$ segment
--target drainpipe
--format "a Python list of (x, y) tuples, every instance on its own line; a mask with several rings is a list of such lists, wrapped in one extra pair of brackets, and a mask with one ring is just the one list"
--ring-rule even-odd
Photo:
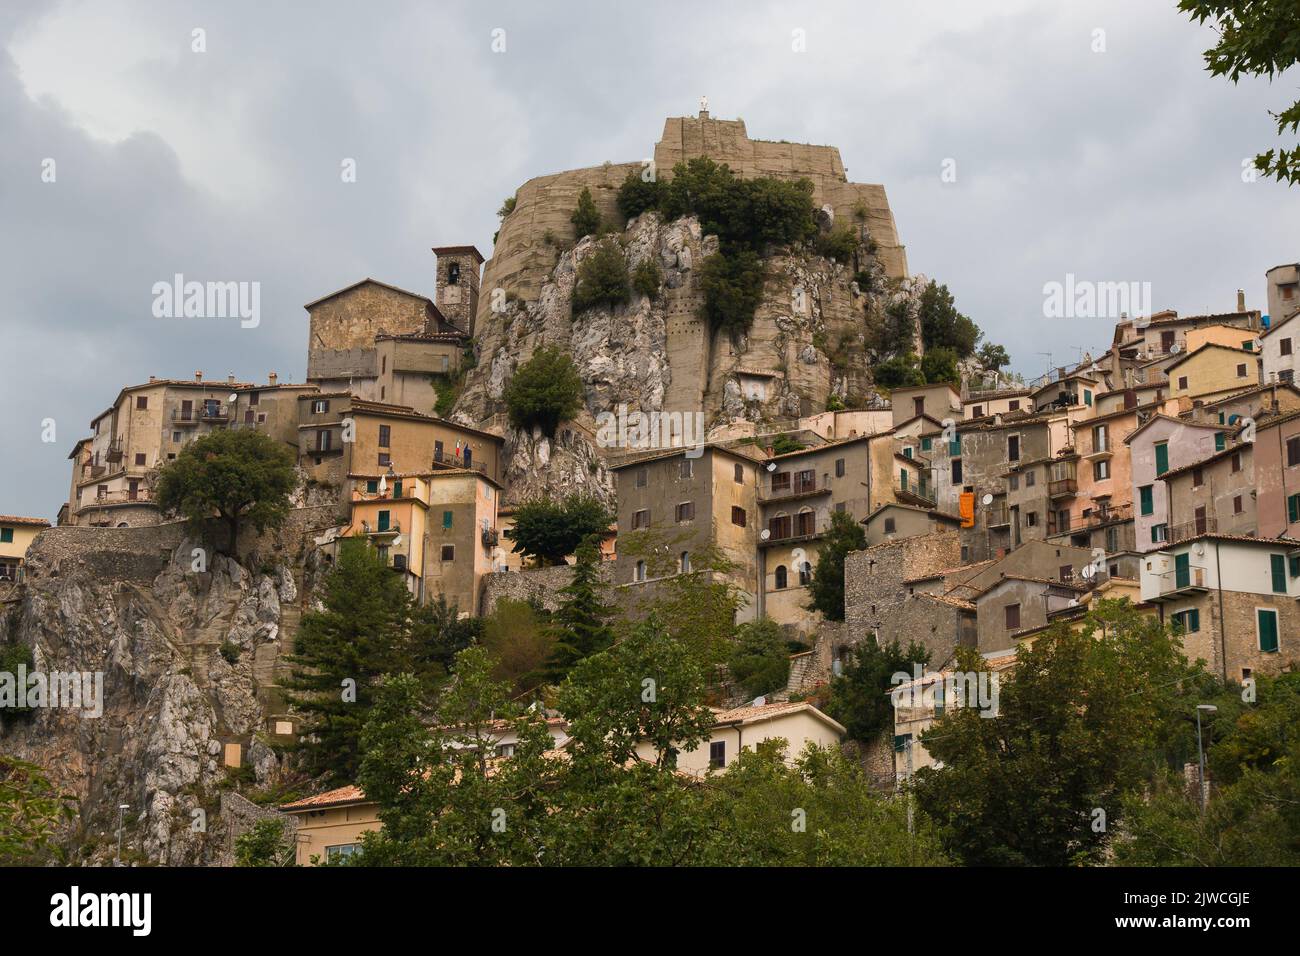
[(1219, 541), (1215, 540), (1216, 562), (1216, 588), (1218, 596), (1220, 627), (1221, 658), (1222, 662), (1222, 675), (1226, 683), (1228, 679), (1226, 653), (1226, 619), (1224, 615), (1224, 609), (1223, 592), (1221, 576), (1220, 547)]

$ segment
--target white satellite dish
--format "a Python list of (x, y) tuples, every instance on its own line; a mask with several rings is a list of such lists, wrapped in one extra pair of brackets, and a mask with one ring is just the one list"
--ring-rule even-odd
[(777, 466), (775, 462), (768, 462), (765, 467), (767, 471), (771, 472), (775, 470)]
[(986, 506), (991, 505), (993, 501), (993, 495), (987, 492), (982, 498), (982, 504)]
[(762, 529), (760, 532), (760, 540), (767, 540), (770, 536), (770, 529)]
[(1082, 577), (1086, 580), (1091, 580), (1096, 574), (1096, 569), (1091, 563), (1081, 568), (1080, 572)]
[(1170, 345), (1169, 354), (1178, 354), (1181, 350), (1181, 346), (1176, 342)]
[(392, 540), (392, 546), (396, 547), (401, 545), (402, 541), (402, 537), (399, 532)]

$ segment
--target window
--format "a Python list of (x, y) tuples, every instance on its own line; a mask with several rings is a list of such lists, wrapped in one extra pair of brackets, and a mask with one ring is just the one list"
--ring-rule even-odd
[(182, 440), (182, 434), (178, 431), (174, 431), (172, 434), (172, 443), (180, 443)]
[(1293, 555), (1289, 557), (1289, 573), (1291, 577), (1300, 577), (1300, 555)]
[(1300, 520), (1300, 494), (1293, 494), (1287, 498), (1288, 523), (1294, 523)]
[(844, 477), (846, 470), (846, 461), (843, 457), (835, 460), (835, 477)]
[(961, 439), (959, 434), (948, 441), (949, 449), (949, 457), (957, 457), (962, 454), (961, 447)]
[(709, 758), (709, 767), (715, 769), (725, 767), (726, 760), (725, 753), (725, 741), (716, 741), (710, 743)]
[(884, 533), (889, 534), (895, 533), (896, 529), (896, 520), (892, 517), (888, 517), (884, 519)]
[(1036, 480), (1036, 473), (1031, 470), (1025, 474), (1025, 487), (1027, 488), (1035, 486)]
[(747, 523), (747, 516), (744, 508), (737, 506), (733, 506), (731, 510), (731, 520), (733, 524), (741, 527), (745, 527)]
[(135, 406), (137, 410), (146, 410), (148, 407), (148, 400), (147, 396), (137, 396)]
[(1020, 444), (1018, 435), (1008, 436), (1007, 443), (1007, 456), (1009, 461), (1017, 461), (1020, 457)]
[(1093, 449), (1094, 453), (1108, 451), (1108, 434), (1107, 425), (1096, 425), (1092, 430)]
[(496, 745), (495, 750), (496, 757), (508, 758), (514, 756), (516, 749), (516, 744), (512, 743), (502, 743)]
[(734, 482), (736, 483), (743, 484), (744, 480), (743, 466), (739, 463), (734, 464)]
[(1231, 458), (1231, 472), (1236, 473), (1241, 471), (1241, 456), (1239, 452), (1234, 452)]
[(373, 479), (366, 482), (366, 492), (373, 494), (378, 492), (378, 479)]
[(973, 417), (978, 418), (983, 417), (984, 413), (983, 406), (979, 405), (975, 405), (973, 411)]
[(690, 555), (688, 551), (682, 551), (679, 556), (679, 571), (682, 573), (689, 573), (691, 569)]
[(385, 448), (390, 447), (391, 441), (391, 427), (388, 425), (380, 425), (379, 429), (378, 446)]
[(403, 482), (400, 480), (395, 480), (393, 484), (392, 498), (398, 498), (402, 497), (403, 491)]
[(1286, 560), (1284, 555), (1280, 554), (1270, 554), (1271, 584), (1273, 593), (1286, 594), (1287, 588)]
[(649, 527), (649, 511), (645, 509), (634, 511), (632, 527), (636, 530)]
[(958, 458), (951, 460), (951, 479), (953, 484), (959, 484), (963, 481), (962, 459)]
[(1288, 467), (1298, 465), (1300, 465), (1300, 435), (1286, 439), (1286, 462)]
[(442, 517), (442, 526), (444, 530), (450, 530), (453, 526), (454, 515), (453, 511), (448, 510), (444, 510)]
[(140, 467), (144, 467), (146, 464), (146, 453), (135, 453), (134, 460), (135, 466)]
[(1020, 604), (1011, 604), (1004, 607), (1005, 619), (1005, 626), (1007, 630), (1018, 629), (1021, 625)]
[(917, 416), (924, 414), (924, 397), (913, 397), (914, 409), (914, 415)]
[(1167, 524), (1161, 523), (1152, 526), (1151, 533), (1151, 539), (1152, 543), (1162, 543), (1167, 541)]
[(1169, 464), (1168, 447), (1167, 442), (1161, 442), (1154, 445), (1155, 457), (1155, 470), (1156, 476), (1160, 476), (1169, 470)]
[(1292, 353), (1292, 343), (1290, 338), (1285, 338), (1280, 340), (1279, 344), (1280, 348), (1280, 354), (1284, 356), (1291, 355)]
[(646, 562), (643, 560), (638, 560), (635, 565), (634, 580), (638, 582), (644, 582), (646, 579)]
[(1009, 411), (1015, 411), (1019, 410), (1020, 406), (1019, 400), (1010, 400), (1009, 403)]
[(332, 432), (328, 430), (318, 430), (316, 434), (316, 451), (327, 451), (331, 449), (332, 445)]
[(1243, 499), (1241, 495), (1236, 495), (1233, 500), (1233, 514), (1242, 514), (1244, 509), (1243, 503)]
[(260, 403), (260, 392), (251, 392), (249, 395), (249, 406), (258, 406)]
[(1279, 648), (1278, 635), (1278, 617), (1276, 609), (1257, 609), (1257, 619), (1259, 646), (1261, 651), (1267, 653), (1277, 652)]
[(807, 586), (811, 583), (812, 577), (812, 568), (811, 563), (805, 560), (801, 564), (799, 568), (799, 582), (801, 586)]
[(391, 455), (386, 452), (379, 452), (377, 456), (377, 462), (380, 467), (387, 467), (391, 466)]
[(675, 520), (680, 523), (694, 520), (694, 509), (693, 502), (681, 502), (676, 507)]
[(909, 445), (903, 448), (903, 456), (910, 459), (914, 457), (914, 448)]
[(1247, 364), (1242, 363), (1237, 365), (1237, 377), (1243, 378), (1247, 377)]
[(1019, 475), (1015, 474), (1009, 475), (1009, 490), (1016, 491), (1019, 489)]
[(773, 493), (789, 491), (791, 484), (791, 472), (774, 472), (771, 477), (771, 485)]
[(1226, 446), (1226, 437), (1224, 432), (1215, 432), (1215, 451), (1217, 452), (1225, 450)]
[(1140, 503), (1140, 515), (1145, 516), (1152, 515), (1154, 510), (1153, 499), (1153, 486), (1149, 485), (1139, 487)]
[(455, 544), (443, 544), (441, 547), (441, 561), (446, 562), (452, 562), (455, 558)]
[(1194, 608), (1177, 612), (1172, 615), (1172, 622), (1175, 628), (1181, 633), (1194, 633), (1199, 631), (1199, 610)]
[(1203, 473), (1201, 467), (1195, 467), (1192, 472), (1192, 487), (1195, 488), (1201, 487), (1203, 483)]
[(1093, 396), (1091, 390), (1085, 388), (1083, 391), (1084, 399), (1084, 404), (1087, 406), (1092, 406), (1093, 402)]
[(932, 438), (928, 437), (921, 437), (921, 450), (927, 452), (932, 450)]
[(377, 517), (377, 530), (381, 532), (388, 531), (390, 528), (391, 514), (389, 510), (379, 510)]
[(329, 412), (329, 400), (318, 400), (313, 402), (312, 407), (312, 414), (321, 414)]
[(1184, 390), (1188, 389), (1188, 378), (1185, 376), (1180, 376), (1178, 379), (1178, 387), (1180, 390)]
[(1207, 529), (1207, 510), (1205, 506), (1198, 506), (1194, 512), (1194, 518), (1195, 532), (1198, 534), (1204, 534)]
[(352, 856), (360, 850), (360, 844), (356, 843), (328, 846), (325, 848), (327, 861), (331, 862)]
[(683, 458), (679, 467), (679, 477), (683, 479), (688, 479), (692, 477), (693, 473), (693, 462), (687, 458)]
[(12, 543), (14, 538), (14, 529), (10, 527), (6, 527), (4, 528), (0, 528), (0, 543)]
[(1029, 527), (1037, 527), (1037, 514), (1034, 510), (1026, 513), (1026, 525)]
[(783, 565), (778, 565), (774, 573), (775, 583), (775, 588), (779, 590), (787, 588), (788, 584), (788, 573), (787, 568)]
[(635, 484), (637, 488), (646, 487), (648, 480), (648, 469), (644, 468), (639, 468), (636, 473), (636, 480)]
[(1110, 470), (1109, 468), (1110, 462), (1106, 460), (1102, 460), (1094, 463), (1093, 467), (1094, 475), (1094, 481), (1098, 481), (1105, 480), (1110, 478)]

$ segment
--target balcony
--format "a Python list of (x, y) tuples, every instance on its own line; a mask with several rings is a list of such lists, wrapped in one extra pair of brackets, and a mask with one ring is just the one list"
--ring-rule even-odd
[(380, 523), (373, 526), (367, 521), (362, 521), (362, 532), (366, 535), (372, 537), (386, 537), (395, 536), (401, 533), (401, 526), (400, 521), (393, 521), (385, 525)]
[(227, 423), (230, 419), (230, 409), (225, 403), (211, 403), (195, 408), (188, 409), (182, 408), (172, 410), (171, 420), (174, 426), (191, 426), (203, 423)]
[(769, 491), (760, 496), (760, 501), (765, 502), (779, 501), (830, 493), (832, 487), (825, 481), (819, 482), (815, 476), (801, 477), (796, 475), (787, 483), (780, 487), (773, 486)]
[(484, 547), (492, 548), (497, 546), (499, 542), (499, 533), (497, 529), (487, 528), (481, 529), (481, 540)]
[(1173, 544), (1191, 539), (1207, 533), (1217, 533), (1217, 516), (1208, 514), (1193, 521), (1169, 526), (1166, 544)]
[(106, 460), (110, 462), (120, 462), (124, 456), (123, 442), (119, 439), (112, 442), (108, 447), (105, 453)]
[(432, 460), (434, 467), (457, 468), (467, 468), (486, 474), (485, 464), (481, 462), (472, 462), (467, 464), (460, 455), (451, 454), (435, 450)]
[(1077, 479), (1072, 477), (1050, 481), (1048, 484), (1048, 495), (1050, 499), (1055, 499), (1072, 497), (1076, 495), (1078, 491)]
[(936, 495), (930, 489), (927, 483), (923, 482), (918, 485), (910, 483), (897, 483), (894, 488), (895, 498), (902, 503), (914, 504), (919, 507), (928, 508), (936, 507), (937, 501)]
[(815, 539), (827, 531), (827, 523), (818, 523), (812, 513), (808, 512), (798, 516), (793, 521), (789, 518), (775, 518), (769, 521), (768, 527), (764, 530), (766, 537), (760, 532), (759, 547), (765, 547)]
[(1208, 569), (1198, 566), (1187, 565), (1173, 570), (1155, 573), (1154, 577), (1158, 579), (1159, 592), (1150, 599), (1159, 601), (1182, 599), (1209, 591), (1209, 579)]
[(1133, 512), (1131, 503), (1103, 508), (1094, 509), (1084, 520), (1084, 526), (1091, 528), (1132, 520)]
[(986, 509), (985, 514), (985, 523), (988, 528), (996, 528), (1010, 525), (1010, 510), (1004, 503), (1000, 506), (991, 506)]
[(78, 511), (101, 507), (109, 507), (142, 503), (147, 504), (152, 504), (152, 494), (147, 488), (139, 488), (133, 491), (128, 489), (107, 492), (95, 496), (79, 506)]

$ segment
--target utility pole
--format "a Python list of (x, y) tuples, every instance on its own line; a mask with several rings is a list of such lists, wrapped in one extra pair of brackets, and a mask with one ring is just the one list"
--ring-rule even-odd
[(118, 837), (118, 842), (117, 853), (114, 866), (118, 867), (122, 867), (121, 857), (123, 833), (123, 821), (124, 811), (129, 808), (129, 804), (119, 804)]
[(913, 768), (912, 753), (913, 738), (910, 733), (904, 743), (905, 749), (907, 776), (906, 780), (907, 792), (907, 825), (909, 837), (909, 865), (914, 864), (914, 823), (913, 800), (911, 781)]
[(1205, 762), (1202, 738), (1201, 716), (1202, 712), (1211, 713), (1218, 711), (1216, 705), (1201, 704), (1196, 707), (1198, 755), (1199, 772), (1198, 777), (1198, 783), (1200, 790), (1200, 802), (1202, 815), (1206, 809), (1208, 795), (1205, 776)]

